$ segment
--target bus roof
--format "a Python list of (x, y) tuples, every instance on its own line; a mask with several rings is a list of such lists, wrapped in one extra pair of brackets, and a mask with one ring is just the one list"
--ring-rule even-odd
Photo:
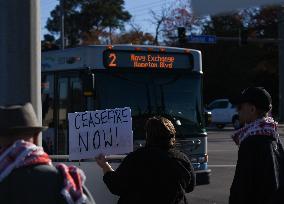
[(42, 71), (58, 71), (67, 70), (90, 69), (105, 69), (103, 61), (103, 55), (104, 51), (108, 50), (119, 51), (133, 51), (137, 53), (141, 52), (168, 53), (191, 53), (193, 57), (194, 64), (193, 65), (193, 71), (197, 72), (202, 73), (201, 52), (197, 50), (173, 47), (158, 46), (140, 45), (118, 44), (120, 45), (92, 45), (73, 48), (69, 48), (64, 50), (56, 50), (52, 51), (42, 52), (42, 60), (41, 67)]

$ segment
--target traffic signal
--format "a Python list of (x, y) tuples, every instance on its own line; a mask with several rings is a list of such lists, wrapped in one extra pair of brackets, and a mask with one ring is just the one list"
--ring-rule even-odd
[(178, 27), (178, 39), (180, 44), (184, 44), (186, 41), (186, 31), (185, 27)]

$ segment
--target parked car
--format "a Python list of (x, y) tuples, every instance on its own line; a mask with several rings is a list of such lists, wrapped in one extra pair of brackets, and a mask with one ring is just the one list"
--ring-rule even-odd
[(212, 115), (211, 117), (212, 123), (213, 124), (214, 124), (219, 128), (221, 129), (225, 127), (225, 125), (230, 124), (232, 124), (235, 129), (238, 129), (240, 126), (239, 117), (236, 108), (233, 104), (230, 103), (229, 99), (217, 99), (213, 101), (207, 106), (206, 107), (206, 111), (210, 111)]

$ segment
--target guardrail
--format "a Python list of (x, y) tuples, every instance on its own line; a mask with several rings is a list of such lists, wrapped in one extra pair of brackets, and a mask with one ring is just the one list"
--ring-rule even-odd
[[(121, 161), (127, 156), (125, 155), (110, 155), (106, 156), (106, 159), (111, 162), (117, 161)], [(71, 162), (69, 159), (69, 155), (49, 155), (52, 160), (56, 160), (56, 161), (60, 160), (65, 161), (69, 161)], [(72, 162), (84, 162), (88, 162), (95, 161), (95, 159), (84, 159), (82, 160), (75, 160), (73, 161), (72, 159)]]

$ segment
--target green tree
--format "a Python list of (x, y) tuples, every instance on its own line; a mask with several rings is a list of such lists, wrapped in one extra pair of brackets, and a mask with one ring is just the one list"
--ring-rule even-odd
[(248, 29), (248, 37), (257, 38), (276, 38), (278, 35), (278, 14), (281, 7), (279, 6), (265, 6), (267, 7), (245, 9), (237, 12), (225, 15), (218, 15), (209, 17), (203, 27), (203, 34), (213, 34), (219, 36), (227, 36), (234, 37), (239, 35), (239, 31), (243, 29)]
[(44, 36), (44, 40), (41, 41), (41, 50), (44, 51), (55, 50), (59, 49), (59, 48), (54, 37), (55, 36), (53, 36), (49, 34), (45, 34)]
[[(100, 34), (104, 32), (108, 31), (110, 40), (111, 42), (111, 35), (114, 29), (123, 29), (124, 25), (124, 22), (128, 21), (131, 17), (130, 12), (125, 11), (123, 6), (124, 4), (124, 0), (65, 0), (63, 5), (64, 9), (65, 19), (64, 24), (65, 22), (65, 35), (69, 46), (73, 47), (74, 46), (78, 45), (84, 36), (92, 35), (96, 34), (98, 39), (100, 39)], [(46, 27), (52, 34), (58, 34), (60, 30), (60, 8), (61, 7), (57, 6), (51, 13), (51, 17), (48, 19)]]
[(269, 7), (264, 7), (260, 9), (256, 9), (256, 10), (252, 16), (250, 22), (248, 23), (248, 27), (254, 32), (252, 32), (254, 37), (263, 38), (277, 38), (278, 36), (278, 15), (280, 11), (281, 7), (282, 6), (267, 6)]
[(202, 29), (204, 34), (208, 34), (220, 36), (225, 37), (235, 37), (239, 35), (239, 34), (240, 29), (243, 29), (243, 21), (242, 16), (238, 13), (233, 13), (235, 14), (227, 15), (222, 15), (214, 16), (210, 17), (207, 21), (203, 21), (203, 23), (205, 22)]
[[(277, 113), (278, 91), (278, 49), (276, 44), (260, 41), (254, 42), (250, 41), (245, 45), (240, 46), (238, 41), (227, 38), (227, 41), (218, 40), (216, 44), (187, 44), (192, 48), (201, 50), (203, 56), (204, 78), (204, 98), (207, 103), (214, 99), (232, 97), (248, 86), (263, 86), (272, 93), (273, 101), (274, 113)], [(233, 13), (226, 15), (207, 17), (206, 24), (203, 25), (203, 33), (226, 37), (238, 37), (240, 29), (248, 29), (248, 38), (267, 38), (277, 36), (277, 8), (273, 7), (265, 7), (263, 8), (252, 8)]]
[[(70, 46), (74, 46), (79, 43), (80, 35), (80, 27), (78, 27), (79, 22), (80, 10), (78, 9), (80, 5), (80, 0), (67, 0), (69, 1), (64, 1), (63, 5), (64, 15), (64, 20), (65, 38), (66, 40)], [(61, 28), (60, 25), (60, 19), (61, 9), (59, 5), (58, 5), (51, 11), (50, 16), (47, 21), (45, 26), (48, 31), (55, 36), (59, 34)]]

